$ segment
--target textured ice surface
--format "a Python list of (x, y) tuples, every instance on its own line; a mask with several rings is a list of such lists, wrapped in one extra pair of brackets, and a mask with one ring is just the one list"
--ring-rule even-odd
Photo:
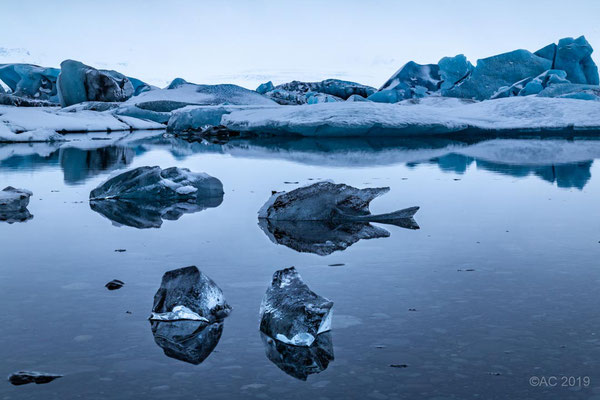
[(399, 70), (380, 88), (378, 92), (369, 96), (368, 99), (376, 102), (395, 102), (414, 97), (421, 97), (439, 90), (441, 83), (441, 79), (438, 65), (434, 64), (423, 65), (410, 61)]
[(280, 104), (286, 105), (309, 104), (313, 104), (330, 101), (346, 100), (351, 96), (356, 95), (365, 98), (376, 92), (376, 89), (368, 86), (353, 82), (334, 79), (328, 79), (318, 82), (308, 82), (294, 81), (276, 86), (273, 86), (272, 82), (268, 82), (259, 86), (256, 91), (262, 93), (271, 98)]
[[(520, 96), (480, 102), (464, 101), (457, 99), (437, 97), (430, 97), (418, 100), (409, 100), (396, 104), (383, 104), (371, 102), (342, 102), (318, 104), (309, 106), (293, 106), (254, 110), (241, 110), (222, 115), (220, 124), (234, 131), (253, 132), (260, 134), (313, 136), (318, 137), (375, 136), (413, 136), (417, 134), (436, 134), (463, 131), (469, 128), (488, 131), (525, 131), (549, 129), (587, 129), (594, 130), (600, 128), (600, 102), (560, 98), (550, 98), (531, 96)], [(553, 85), (549, 88), (561, 88), (568, 85)]]
[(165, 355), (171, 358), (187, 362), (196, 365), (202, 363), (211, 353), (217, 345), (223, 330), (223, 322), (219, 322), (208, 324), (206, 322), (183, 320), (169, 322), (151, 321), (151, 328), (156, 344), (162, 348)]
[[(436, 95), (481, 100), (516, 95), (516, 89), (522, 90), (525, 85), (548, 70), (563, 70), (567, 81), (576, 84), (599, 85), (598, 70), (591, 57), (593, 50), (583, 35), (578, 39), (568, 38), (561, 39), (557, 44), (550, 44), (534, 53), (521, 49), (481, 59), (473, 66), (463, 54), (452, 57), (444, 57), (436, 64), (421, 65), (414, 62), (407, 63), (383, 85), (379, 91), (368, 98), (372, 101), (394, 103), (410, 98), (417, 98), (429, 95)], [(532, 83), (521, 95), (537, 94), (540, 90), (538, 81)], [(580, 99), (596, 99), (590, 96), (579, 96)], [(550, 84), (557, 83), (553, 80)]]
[(478, 100), (488, 99), (502, 87), (506, 86), (510, 86), (514, 83), (530, 77), (535, 77), (552, 68), (552, 62), (544, 58), (538, 56), (526, 50), (517, 50), (510, 52), (478, 60), (475, 67), (468, 77), (444, 93), (444, 96), (466, 98), (472, 98)]
[(220, 105), (218, 106), (189, 106), (173, 111), (168, 121), (167, 131), (179, 133), (183, 132), (198, 131), (204, 130), (208, 127), (217, 126), (221, 125), (222, 116), (235, 111), (248, 110), (258, 110), (271, 108), (274, 106), (254, 106)]
[(359, 189), (351, 186), (324, 181), (295, 189), (289, 192), (274, 193), (258, 212), (258, 218), (279, 221), (326, 221), (334, 223), (353, 222), (372, 222), (393, 223), (394, 220), (412, 218), (419, 207), (413, 207), (386, 214), (372, 215), (369, 210), (369, 205), (372, 200), (389, 191), (389, 187)]
[(442, 81), (441, 87), (442, 91), (442, 95), (444, 95), (444, 91), (453, 87), (457, 83), (467, 77), (472, 71), (474, 67), (462, 53), (453, 57), (444, 57), (438, 62), (440, 77)]
[(62, 377), (63, 375), (32, 371), (20, 371), (10, 375), (8, 378), (9, 382), (15, 386), (29, 384), (29, 383), (42, 384), (48, 383), (54, 380)]
[(125, 76), (115, 71), (99, 70), (74, 60), (66, 60), (61, 63), (61, 71), (58, 77), (58, 96), (62, 107), (87, 101), (96, 101), (119, 102), (125, 101), (134, 94), (134, 88), (130, 80)]
[(221, 290), (214, 281), (193, 266), (167, 271), (163, 276), (160, 288), (155, 295), (151, 318), (163, 314), (172, 317), (184, 317), (176, 319), (192, 319), (199, 320), (196, 316), (210, 322), (214, 322), (222, 319), (229, 315), (231, 308), (227, 303)]
[(152, 313), (149, 319), (153, 321), (177, 321), (184, 320), (197, 321), (210, 322), (207, 318), (203, 317), (192, 311), (187, 307), (180, 305), (175, 307), (170, 311), (161, 313), (157, 313), (153, 312)]
[(187, 169), (174, 167), (163, 169), (157, 166), (151, 167), (145, 167), (137, 168), (123, 173), (111, 178), (90, 192), (90, 200), (112, 199), (143, 200), (150, 202), (175, 201), (208, 197), (223, 197), (223, 185), (219, 180), (204, 173), (193, 173)]
[(23, 210), (28, 206), (29, 200), (33, 193), (31, 191), (24, 189), (17, 189), (11, 186), (7, 186), (0, 193), (0, 214), (11, 212), (15, 212)]
[(163, 112), (169, 112), (187, 105), (217, 105), (225, 103), (232, 105), (276, 105), (273, 101), (262, 95), (239, 86), (229, 84), (209, 85), (202, 85), (190, 83), (182, 81), (174, 81), (165, 89), (146, 91), (128, 100), (126, 104), (136, 105), (141, 108), (148, 110)]
[(47, 100), (58, 104), (58, 93), (56, 87), (56, 80), (60, 71), (58, 68), (46, 68), (31, 64), (0, 64), (0, 78), (10, 89), (12, 94), (19, 96), (42, 100)]
[(298, 346), (309, 346), (314, 342), (317, 335), (330, 330), (333, 302), (318, 295), (311, 291), (301, 278), (296, 269), (292, 267), (274, 272), (271, 285), (265, 294), (260, 307), (260, 330), (268, 336), (281, 342)]
[(587, 41), (583, 35), (578, 38), (564, 38), (559, 40), (558, 44), (553, 47), (555, 52), (553, 62), (553, 69), (564, 70), (567, 74), (566, 78), (571, 82), (577, 84), (599, 85), (598, 69), (591, 57), (593, 50), (591, 46)]
[(42, 128), (16, 133), (12, 131), (4, 125), (0, 125), (0, 142), (24, 143), (47, 142), (58, 142), (66, 140), (64, 136), (51, 129)]
[[(56, 107), (14, 107), (0, 105), (0, 142), (32, 142), (66, 140), (56, 133), (124, 131), (148, 129), (164, 129), (164, 125), (141, 119), (123, 116), (116, 116), (111, 114), (111, 110), (104, 112), (91, 111), (95, 105), (88, 103), (81, 108), (72, 108), (60, 109)], [(88, 109), (85, 107), (93, 107)]]
[(291, 345), (272, 338), (261, 332), (261, 336), (267, 358), (288, 375), (301, 380), (306, 381), (309, 375), (319, 373), (325, 370), (334, 357), (332, 338), (331, 332), (324, 332), (318, 335), (313, 343), (309, 347)]

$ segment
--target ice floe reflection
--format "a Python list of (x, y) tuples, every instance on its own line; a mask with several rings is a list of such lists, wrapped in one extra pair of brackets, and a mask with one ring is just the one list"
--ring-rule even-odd
[(151, 321), (151, 328), (156, 344), (162, 348), (166, 356), (196, 365), (200, 364), (210, 355), (217, 345), (221, 337), (223, 330), (223, 322), (218, 322), (210, 324), (202, 321), (182, 320), (178, 321)]
[(318, 335), (313, 343), (309, 347), (301, 346), (296, 346), (276, 340), (261, 332), (261, 336), (267, 357), (270, 361), (287, 374), (300, 380), (306, 381), (309, 375), (319, 373), (325, 370), (334, 358), (333, 345), (331, 332), (325, 332)]
[(563, 188), (573, 188), (582, 189), (589, 181), (592, 162), (600, 157), (600, 140), (584, 137), (574, 140), (557, 136), (546, 138), (542, 135), (532, 139), (494, 139), (464, 135), (452, 137), (412, 138), (370, 138), (322, 139), (289, 137), (277, 138), (236, 139), (223, 144), (204, 142), (189, 142), (171, 137), (164, 137), (162, 132), (144, 132), (77, 135), (69, 135), (71, 142), (0, 145), (0, 169), (15, 169), (19, 168), (40, 169), (46, 166), (61, 166), (66, 184), (80, 184), (97, 175), (128, 167), (136, 157), (153, 150), (167, 151), (177, 159), (184, 159), (199, 153), (226, 154), (235, 157), (282, 160), (315, 166), (338, 167), (367, 167), (403, 164), (413, 168), (422, 165), (437, 165), (441, 170), (456, 173), (463, 173), (470, 167), (514, 177), (534, 176)]

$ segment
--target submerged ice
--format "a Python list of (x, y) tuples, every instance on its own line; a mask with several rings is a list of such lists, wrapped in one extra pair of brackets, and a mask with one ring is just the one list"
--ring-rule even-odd
[(294, 267), (278, 270), (274, 273), (271, 285), (263, 298), (260, 309), (260, 330), (270, 337), (284, 343), (296, 346), (311, 346), (318, 335), (331, 329), (331, 323), (333, 302), (312, 292), (304, 282)]

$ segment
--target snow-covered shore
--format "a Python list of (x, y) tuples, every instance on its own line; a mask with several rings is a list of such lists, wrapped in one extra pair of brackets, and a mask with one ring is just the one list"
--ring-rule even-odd
[(164, 125), (150, 121), (126, 116), (115, 115), (110, 112), (100, 112), (84, 110), (74, 112), (64, 111), (57, 107), (26, 107), (0, 106), (0, 142), (42, 142), (66, 140), (58, 133), (80, 133), (164, 129)]
[(221, 124), (229, 129), (237, 131), (279, 135), (291, 135), (329, 137), (362, 136), (404, 136), (453, 133), (472, 129), (491, 132), (559, 130), (567, 129), (584, 130), (600, 130), (600, 102), (571, 99), (526, 96), (474, 102), (451, 98), (431, 97), (419, 100), (409, 100), (394, 104), (367, 102), (340, 102), (309, 105), (249, 109), (233, 111), (222, 116)]

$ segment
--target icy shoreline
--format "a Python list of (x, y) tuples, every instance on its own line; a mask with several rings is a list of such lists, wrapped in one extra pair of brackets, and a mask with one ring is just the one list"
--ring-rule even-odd
[(61, 141), (68, 139), (59, 133), (84, 133), (165, 129), (164, 125), (151, 121), (120, 115), (115, 115), (109, 112), (100, 112), (85, 110), (74, 112), (64, 111), (57, 107), (24, 107), (0, 106), (0, 142), (23, 142), (27, 143)]
[(527, 132), (549, 130), (600, 130), (600, 102), (571, 99), (534, 97), (514, 97), (478, 102), (470, 102), (454, 98), (432, 97), (419, 100), (409, 100), (394, 104), (367, 102), (344, 102), (256, 109), (236, 110), (222, 116), (221, 124), (227, 128), (236, 131), (278, 135), (293, 135), (317, 137), (388, 136), (410, 136), (454, 133), (463, 131), (474, 130), (492, 132)]

